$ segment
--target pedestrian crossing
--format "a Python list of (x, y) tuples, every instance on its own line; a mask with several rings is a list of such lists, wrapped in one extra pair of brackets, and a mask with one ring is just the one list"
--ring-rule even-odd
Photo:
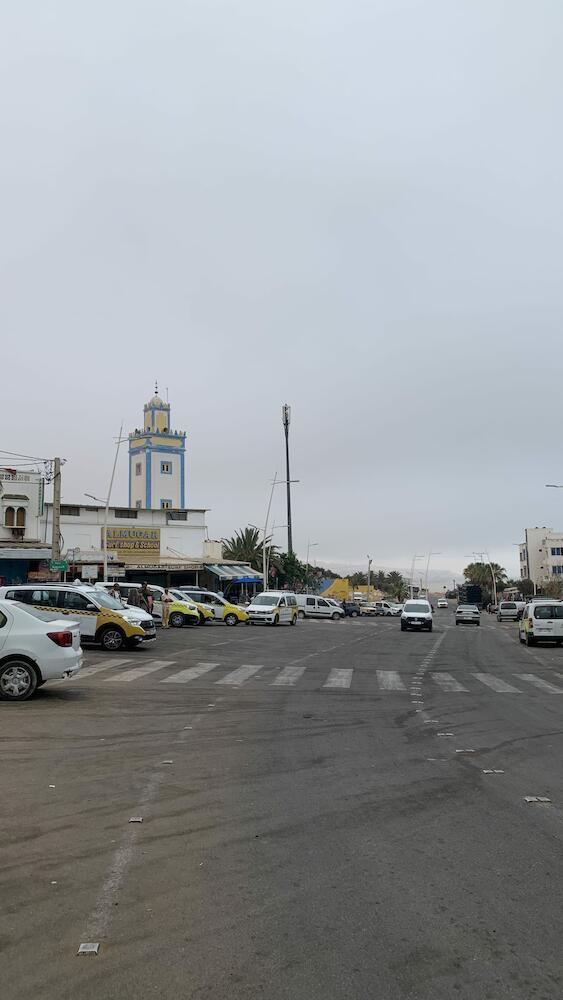
[[(85, 666), (71, 682), (93, 680), (114, 686), (144, 681), (172, 685), (185, 685), (201, 681), (205, 684), (234, 689), (250, 685), (283, 689), (301, 686), (338, 692), (371, 689), (385, 695), (395, 693), (406, 693), (414, 675), (392, 670), (372, 669), (367, 666), (340, 668), (294, 662), (277, 668), (264, 664), (241, 664), (233, 668), (233, 664), (217, 662), (198, 662), (185, 667), (185, 661), (152, 659), (139, 665), (139, 658), (108, 658)], [(514, 673), (500, 677), (494, 674), (482, 672), (464, 673), (462, 680), (448, 672), (436, 671), (425, 674), (425, 693), (440, 692), (453, 695), (488, 692), (503, 695), (520, 695), (524, 693), (540, 693), (551, 696), (563, 694), (563, 675), (550, 671), (548, 679), (534, 673)]]

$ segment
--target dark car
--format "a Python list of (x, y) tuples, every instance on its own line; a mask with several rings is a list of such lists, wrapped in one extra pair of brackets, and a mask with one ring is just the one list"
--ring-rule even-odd
[(357, 602), (353, 601), (343, 601), (342, 606), (345, 616), (354, 617), (358, 617), (360, 614), (360, 606)]

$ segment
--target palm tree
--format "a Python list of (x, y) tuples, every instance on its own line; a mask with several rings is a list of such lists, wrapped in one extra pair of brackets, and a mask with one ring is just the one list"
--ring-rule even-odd
[(396, 571), (392, 571), (386, 576), (385, 583), (385, 590), (399, 601), (403, 601), (409, 591), (406, 582), (400, 573)]
[(506, 586), (507, 580), (506, 570), (496, 563), (475, 562), (468, 565), (464, 570), (464, 577), (469, 583), (478, 584), (489, 591), (492, 583), (492, 574), (494, 574), (496, 586), (499, 588)]
[[(263, 560), (263, 548), (259, 530), (251, 527), (246, 527), (237, 532), (230, 538), (222, 540), (224, 558), (247, 563), (256, 570), (261, 571)], [(270, 563), (275, 556), (276, 546), (271, 545), (271, 536), (266, 538), (266, 547), (269, 551)]]

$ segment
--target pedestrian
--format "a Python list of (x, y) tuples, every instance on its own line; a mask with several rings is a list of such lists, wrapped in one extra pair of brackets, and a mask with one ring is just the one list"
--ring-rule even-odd
[(129, 594), (127, 600), (127, 605), (134, 607), (140, 607), (141, 605), (140, 597), (138, 587), (130, 587)]
[(169, 626), (170, 604), (172, 603), (173, 599), (166, 586), (161, 597), (162, 611), (162, 628), (168, 628)]
[(114, 597), (117, 600), (121, 601), (121, 594), (119, 586), (117, 584), (113, 584), (112, 588), (110, 590), (110, 596)]
[(141, 589), (140, 596), (141, 607), (142, 607), (150, 614), (152, 614), (153, 598), (149, 591), (147, 582), (143, 582)]

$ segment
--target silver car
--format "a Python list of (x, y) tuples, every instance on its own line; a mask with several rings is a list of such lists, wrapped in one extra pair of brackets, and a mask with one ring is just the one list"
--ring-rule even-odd
[(521, 614), (520, 609), (516, 601), (501, 601), (498, 606), (497, 615), (497, 621), (501, 622), (502, 621), (508, 620), (519, 621)]
[(456, 626), (460, 624), (474, 624), (480, 627), (480, 609), (475, 605), (459, 605), (456, 610), (455, 617), (455, 622)]

